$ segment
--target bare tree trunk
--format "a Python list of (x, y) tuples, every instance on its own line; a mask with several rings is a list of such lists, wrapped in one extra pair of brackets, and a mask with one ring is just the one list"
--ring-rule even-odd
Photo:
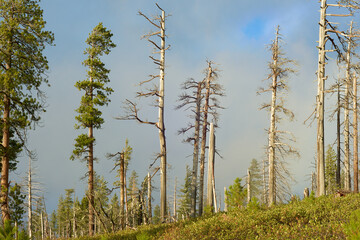
[(276, 108), (277, 86), (277, 78), (278, 78), (276, 70), (277, 66), (278, 54), (278, 46), (279, 26), (276, 31), (275, 46), (274, 45), (275, 50), (273, 50), (273, 63), (275, 70), (273, 70), (272, 83), (272, 96), (270, 112), (270, 117), (269, 140), (268, 152), (269, 162), (269, 174), (268, 187), (269, 191), (268, 196), (269, 197), (268, 204), (270, 206), (276, 203), (276, 194), (275, 171), (275, 141), (276, 133), (275, 135), (276, 128), (275, 123), (276, 125)]
[(152, 203), (151, 198), (152, 198), (151, 191), (151, 179), (150, 172), (148, 172), (148, 221), (150, 225), (152, 222), (152, 208), (151, 201)]
[(321, 0), (320, 18), (319, 29), (319, 43), (318, 47), (319, 51), (318, 59), (317, 82), (318, 80), (317, 101), (316, 113), (317, 121), (317, 192), (317, 196), (325, 195), (325, 169), (324, 140), (324, 98), (325, 74), (325, 48), (326, 40), (325, 42), (326, 30), (326, 13), (327, 5), (326, 0)]
[(227, 197), (226, 192), (227, 190), (225, 186), (224, 189), (224, 211), (227, 212)]
[(196, 216), (196, 206), (197, 190), (197, 186), (198, 182), (197, 181), (199, 153), (200, 130), (200, 116), (201, 100), (202, 82), (199, 82), (198, 85), (197, 90), (196, 101), (195, 120), (195, 124), (194, 143), (193, 162), (192, 181), (191, 185), (192, 185), (191, 209), (191, 216), (194, 217)]
[(76, 215), (76, 206), (75, 202), (76, 204), (75, 197), (75, 189), (74, 192), (74, 198), (73, 202), (74, 200), (73, 209), (73, 233), (75, 238), (77, 238), (77, 230)]
[(42, 209), (40, 215), (40, 219), (41, 233), (41, 239), (43, 240), (44, 238), (44, 228), (43, 217), (43, 213)]
[(209, 206), (212, 208), (214, 207), (213, 194), (214, 194), (213, 189), (213, 183), (214, 169), (215, 149), (215, 140), (214, 129), (214, 125), (212, 122), (210, 125), (209, 144), (208, 163), (208, 170), (207, 189), (207, 206)]
[(161, 35), (160, 68), (160, 73), (159, 96), (159, 117), (158, 122), (159, 134), (161, 154), (161, 164), (160, 168), (161, 172), (160, 203), (160, 212), (161, 222), (165, 222), (166, 218), (166, 183), (167, 161), (166, 154), (167, 156), (166, 149), (165, 131), (164, 120), (164, 88), (165, 66), (165, 11), (161, 9), (162, 10), (161, 23)]
[(354, 177), (353, 175), (354, 183), (354, 192), (357, 193), (358, 193), (358, 122), (357, 99), (357, 79), (354, 72), (353, 77), (353, 131), (354, 129), (353, 138), (354, 153), (353, 151), (354, 158), (354, 162), (353, 164), (354, 170)]
[(176, 196), (177, 194), (176, 195), (177, 189), (177, 178), (175, 178), (174, 194), (174, 202), (173, 209), (174, 207), (173, 212), (173, 216), (175, 223), (177, 220), (177, 218), (176, 214), (177, 216), (176, 210), (177, 200), (176, 202), (177, 198)]
[(32, 178), (31, 161), (31, 157), (29, 157), (29, 164), (28, 181), (28, 234), (30, 239), (32, 239)]
[(340, 189), (341, 187), (341, 183), (340, 172), (341, 172), (340, 168), (341, 160), (340, 161), (341, 155), (341, 147), (340, 134), (341, 134), (340, 130), (341, 122), (340, 118), (341, 112), (340, 93), (340, 83), (338, 83), (337, 94), (337, 98), (338, 103), (337, 108), (337, 157), (336, 176), (336, 180), (337, 188)]
[(120, 225), (122, 230), (125, 229), (125, 219), (124, 210), (124, 206), (125, 190), (126, 190), (124, 185), (125, 181), (125, 168), (124, 153), (120, 153)]
[(208, 74), (206, 80), (206, 91), (204, 107), (203, 116), (202, 137), (201, 146), (200, 161), (200, 165), (199, 194), (199, 215), (202, 215), (203, 211), (203, 205), (204, 185), (204, 178), (205, 158), (206, 137), (207, 133), (207, 125), (208, 111), (209, 103), (210, 87), (210, 83), (212, 75), (212, 71), (211, 62), (208, 62)]
[(249, 204), (251, 200), (251, 173), (249, 169), (248, 168), (247, 175), (247, 203)]
[[(345, 180), (344, 184), (345, 190), (351, 191), (350, 163), (350, 130), (349, 110), (350, 94), (351, 84), (352, 86), (351, 79), (351, 72), (350, 74), (351, 68), (351, 50), (352, 48), (351, 37), (349, 37), (347, 50), (346, 55), (346, 66), (345, 87), (345, 91), (344, 114), (344, 156), (345, 176)], [(350, 36), (352, 32), (352, 24), (351, 22), (350, 29), (350, 34), (349, 32)]]

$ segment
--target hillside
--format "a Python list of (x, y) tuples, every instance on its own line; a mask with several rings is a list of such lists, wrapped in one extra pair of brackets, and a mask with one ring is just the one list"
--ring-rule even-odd
[(176, 223), (142, 227), (136, 230), (129, 230), (121, 232), (115, 235), (80, 238), (78, 240), (93, 239), (183, 239), (359, 239), (360, 233), (360, 221), (357, 221), (357, 216), (360, 220), (360, 194), (351, 194), (344, 197), (326, 196), (318, 198), (310, 198), (300, 201), (294, 201), (287, 204), (281, 205), (271, 208), (263, 208), (255, 204), (245, 209), (239, 209), (225, 213), (223, 212), (218, 214), (205, 216), (192, 221), (181, 221)]

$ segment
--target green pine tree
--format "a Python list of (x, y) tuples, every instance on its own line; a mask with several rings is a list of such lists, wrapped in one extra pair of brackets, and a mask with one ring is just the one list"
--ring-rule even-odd
[(226, 197), (226, 203), (228, 207), (229, 210), (236, 208), (240, 208), (244, 205), (244, 201), (246, 197), (247, 193), (246, 189), (241, 185), (241, 180), (240, 178), (236, 178), (233, 185), (229, 186), (228, 190), (225, 193)]
[(262, 174), (259, 163), (256, 159), (252, 159), (249, 169), (249, 170), (251, 174), (251, 179), (250, 183), (251, 189), (250, 187), (251, 192), (251, 196), (252, 198), (254, 197), (258, 199), (262, 199), (262, 186), (263, 188)]
[[(44, 93), (40, 90), (44, 84), (48, 85), (47, 77), (44, 73), (48, 68), (48, 62), (46, 57), (42, 54), (47, 44), (51, 45), (54, 39), (53, 34), (49, 31), (45, 31), (45, 22), (43, 18), (43, 12), (39, 5), (39, 0), (1, 0), (0, 5), (0, 62), (1, 66), (0, 71), (0, 112), (2, 115), (2, 121), (0, 126), (2, 130), (1, 163), (1, 209), (3, 222), (10, 219), (9, 205), (8, 201), (10, 158), (12, 153), (11, 144), (14, 140), (23, 144), (24, 142), (25, 131), (40, 120), (40, 113), (44, 111)], [(12, 135), (12, 131), (17, 134)]]
[(337, 156), (334, 150), (331, 145), (328, 145), (327, 148), (325, 160), (325, 183), (326, 193), (329, 194), (335, 193), (336, 189), (337, 189), (336, 178), (336, 166)]
[(88, 134), (82, 134), (77, 137), (75, 141), (75, 148), (71, 156), (71, 160), (77, 159), (86, 160), (88, 168), (88, 191), (90, 200), (89, 203), (89, 234), (91, 237), (94, 233), (94, 214), (92, 206), (95, 205), (94, 198), (94, 171), (93, 167), (94, 155), (94, 147), (95, 139), (93, 133), (93, 129), (100, 129), (105, 120), (102, 117), (102, 112), (97, 108), (106, 105), (110, 102), (109, 95), (113, 92), (112, 88), (105, 86), (110, 81), (108, 75), (110, 71), (105, 68), (105, 64), (100, 59), (101, 56), (106, 55), (110, 53), (110, 49), (116, 46), (111, 40), (112, 33), (104, 27), (102, 23), (99, 23), (93, 30), (86, 41), (89, 47), (85, 50), (84, 54), (87, 55), (87, 59), (83, 63), (84, 66), (88, 67), (86, 80), (79, 81), (74, 85), (77, 89), (85, 92), (81, 99), (80, 107), (76, 110), (79, 114), (75, 119), (79, 122), (75, 126), (76, 129), (88, 129)]
[(191, 186), (192, 176), (192, 172), (188, 165), (186, 165), (186, 176), (184, 180), (185, 181), (184, 184), (180, 190), (181, 193), (180, 198), (181, 196), (179, 209), (178, 211), (179, 217), (188, 218), (190, 217), (191, 211)]
[(159, 224), (160, 222), (160, 206), (158, 205), (157, 204), (154, 208), (153, 212), (153, 216), (152, 218), (153, 224)]
[(14, 186), (10, 187), (9, 198), (10, 211), (12, 218), (13, 222), (16, 222), (20, 227), (23, 223), (23, 216), (26, 212), (24, 203), (26, 196), (25, 194), (22, 194), (20, 185), (16, 184)]

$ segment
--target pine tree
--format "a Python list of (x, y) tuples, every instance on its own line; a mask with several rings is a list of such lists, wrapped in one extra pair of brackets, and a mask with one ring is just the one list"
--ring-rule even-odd
[(229, 210), (236, 208), (241, 208), (244, 204), (247, 193), (246, 189), (242, 186), (241, 181), (243, 181), (239, 178), (236, 178), (233, 185), (229, 186), (228, 191), (227, 189), (225, 193), (226, 197), (226, 201), (227, 207)]
[(25, 208), (24, 202), (25, 202), (26, 195), (22, 193), (20, 185), (16, 184), (10, 188), (9, 195), (9, 203), (10, 211), (12, 218), (13, 222), (17, 223), (18, 226), (21, 226), (23, 222), (22, 219), (23, 219), (23, 215), (26, 213)]
[(191, 205), (192, 193), (191, 189), (192, 177), (192, 173), (188, 165), (186, 165), (186, 176), (184, 180), (184, 184), (180, 190), (181, 193), (180, 198), (180, 205), (178, 210), (178, 214), (180, 218), (189, 218), (191, 213)]
[(336, 189), (337, 189), (336, 178), (336, 164), (337, 156), (334, 150), (331, 145), (328, 145), (326, 153), (325, 164), (325, 181), (326, 193), (329, 194), (335, 193)]
[[(15, 151), (11, 149), (11, 142), (15, 140), (23, 144), (25, 140), (24, 136), (26, 129), (40, 120), (39, 114), (44, 111), (44, 93), (40, 90), (43, 84), (48, 85), (47, 77), (44, 73), (48, 68), (48, 63), (46, 58), (43, 54), (46, 45), (52, 44), (54, 38), (52, 32), (44, 30), (45, 22), (43, 19), (43, 12), (39, 5), (39, 0), (3, 0), (0, 4), (0, 62), (1, 66), (0, 71), (0, 86), (1, 90), (0, 113), (3, 115), (1, 125), (2, 133), (1, 164), (1, 193), (0, 197), (2, 217), (3, 222), (10, 219), (8, 196), (9, 184), (10, 154)], [(16, 132), (16, 138), (11, 132)]]
[(101, 117), (102, 113), (97, 107), (106, 105), (110, 102), (109, 95), (114, 91), (105, 85), (110, 81), (108, 75), (110, 71), (105, 68), (105, 64), (100, 59), (100, 57), (105, 54), (106, 55), (110, 53), (110, 49), (116, 46), (111, 40), (112, 33), (104, 27), (102, 23), (99, 23), (90, 34), (86, 42), (89, 46), (84, 53), (87, 55), (87, 59), (82, 63), (88, 68), (87, 75), (87, 79), (82, 81), (78, 81), (75, 85), (76, 88), (85, 92), (84, 96), (81, 99), (80, 107), (76, 110), (79, 114), (75, 119), (79, 122), (75, 126), (76, 129), (88, 129), (88, 134), (80, 134), (75, 141), (75, 148), (71, 156), (71, 160), (77, 158), (87, 161), (88, 171), (88, 191), (90, 200), (89, 203), (89, 234), (91, 237), (94, 233), (94, 213), (93, 206), (95, 205), (94, 198), (94, 170), (93, 166), (94, 156), (94, 147), (95, 139), (93, 133), (93, 129), (100, 129), (105, 120)]
[(262, 179), (262, 175), (259, 163), (256, 159), (252, 159), (249, 169), (249, 170), (251, 174), (250, 186), (252, 199), (254, 197), (260, 200), (262, 199), (263, 189)]

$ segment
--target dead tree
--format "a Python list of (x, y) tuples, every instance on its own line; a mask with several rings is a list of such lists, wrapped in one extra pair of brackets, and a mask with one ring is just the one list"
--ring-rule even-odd
[(354, 173), (353, 177), (354, 183), (354, 193), (358, 193), (358, 144), (358, 119), (357, 92), (357, 78), (354, 73), (353, 78), (353, 149), (354, 147), (353, 154), (354, 155), (353, 162), (353, 169)]
[[(269, 170), (268, 183), (268, 205), (270, 206), (276, 203), (277, 189), (281, 189), (282, 192), (286, 191), (286, 181), (284, 178), (291, 176), (288, 171), (283, 160), (288, 154), (298, 155), (297, 151), (290, 145), (289, 145), (284, 137), (291, 141), (295, 141), (291, 133), (284, 131), (279, 131), (277, 128), (277, 124), (281, 119), (279, 115), (282, 113), (291, 120), (294, 118), (294, 114), (284, 106), (284, 100), (280, 94), (285, 93), (289, 88), (286, 80), (288, 75), (295, 72), (289, 65), (295, 62), (286, 58), (285, 58), (279, 43), (281, 37), (279, 31), (279, 25), (276, 30), (275, 38), (273, 42), (270, 46), (270, 48), (272, 55), (272, 59), (269, 65), (270, 73), (267, 78), (270, 82), (268, 88), (261, 88), (257, 93), (271, 92), (272, 95), (270, 104), (267, 103), (262, 105), (260, 109), (265, 109), (270, 110), (270, 126), (268, 132), (268, 166)], [(279, 184), (281, 181), (283, 185)]]
[(178, 97), (180, 103), (175, 109), (185, 108), (185, 110), (191, 110), (192, 113), (191, 118), (195, 119), (195, 123), (189, 123), (187, 127), (183, 128), (178, 131), (179, 134), (184, 134), (192, 130), (195, 132), (184, 140), (187, 142), (192, 143), (194, 147), (193, 156), (192, 187), (191, 216), (194, 217), (196, 213), (197, 180), (199, 155), (199, 146), (201, 150), (200, 157), (200, 175), (199, 180), (200, 184), (199, 189), (199, 213), (201, 216), (203, 207), (204, 176), (205, 160), (206, 138), (209, 122), (208, 120), (210, 116), (216, 128), (219, 116), (218, 109), (223, 109), (219, 102), (218, 97), (225, 96), (224, 89), (220, 84), (216, 82), (218, 69), (213, 69), (212, 62), (208, 61), (208, 68), (205, 70), (206, 76), (202, 81), (198, 82), (192, 79), (187, 80), (182, 86), (184, 93)]
[[(156, 28), (156, 32), (151, 32), (143, 36), (154, 48), (153, 54), (160, 54), (160, 60), (152, 56), (149, 56), (152, 61), (159, 66), (160, 71), (160, 75), (150, 75), (150, 79), (140, 82), (140, 85), (148, 84), (158, 77), (160, 81), (158, 85), (148, 89), (144, 92), (137, 92), (137, 97), (141, 98), (144, 97), (157, 97), (156, 106), (158, 109), (158, 118), (157, 122), (144, 120), (138, 115), (138, 109), (137, 104), (127, 99), (125, 103), (125, 108), (126, 112), (125, 116), (117, 118), (121, 120), (135, 120), (140, 123), (152, 125), (156, 127), (159, 132), (160, 152), (158, 156), (161, 160), (160, 165), (161, 180), (160, 193), (160, 217), (162, 222), (165, 222), (166, 218), (166, 180), (167, 162), (166, 155), (167, 157), (165, 131), (164, 116), (164, 112), (165, 72), (165, 53), (170, 47), (165, 45), (166, 34), (165, 33), (165, 21), (167, 17), (164, 10), (157, 4), (156, 5), (161, 12), (161, 15), (156, 16), (152, 19), (148, 18), (146, 15), (139, 11), (139, 15), (143, 17)], [(160, 44), (156, 43), (153, 37), (158, 37), (160, 40)]]
[[(339, 47), (335, 42), (335, 38), (339, 39), (341, 45), (342, 43), (342, 37), (346, 36), (345, 32), (340, 31), (334, 26), (335, 24), (330, 22), (327, 17), (345, 17), (353, 15), (353, 9), (359, 9), (359, 2), (352, 0), (343, 0), (339, 1), (335, 4), (331, 4), (327, 3), (327, 0), (321, 0), (320, 11), (319, 33), (318, 50), (318, 61), (317, 80), (318, 84), (317, 88), (316, 107), (317, 129), (317, 192), (317, 196), (325, 195), (325, 159), (324, 148), (325, 144), (324, 139), (324, 114), (325, 104), (324, 100), (325, 84), (327, 77), (325, 74), (325, 67), (327, 59), (326, 54), (327, 52), (336, 51), (340, 58), (342, 54)], [(346, 8), (350, 10), (349, 14), (331, 14), (326, 12), (329, 7)], [(330, 42), (333, 48), (332, 50), (326, 50), (326, 42)], [(331, 37), (330, 33), (335, 34), (335, 37)]]
[[(212, 122), (210, 125), (209, 148), (208, 159), (208, 168), (207, 187), (207, 206), (209, 206), (212, 208), (216, 205), (214, 196), (215, 194), (215, 182), (214, 173), (215, 153), (215, 142), (214, 125)], [(214, 210), (217, 211), (216, 207)]]
[[(197, 183), (198, 170), (199, 150), (200, 138), (201, 112), (201, 105), (203, 97), (202, 92), (204, 85), (203, 81), (196, 82), (194, 79), (190, 79), (183, 83), (182, 88), (185, 92), (180, 95), (178, 101), (182, 103), (175, 108), (178, 109), (185, 107), (191, 110), (194, 115), (195, 123), (193, 124), (190, 122), (186, 128), (182, 128), (178, 133), (183, 134), (187, 132), (193, 128), (194, 132), (193, 136), (187, 138), (184, 142), (192, 142), (194, 150), (193, 151), (193, 166), (192, 171), (191, 194), (191, 217), (196, 217), (196, 205), (197, 189), (198, 181)], [(190, 90), (193, 90), (189, 93), (186, 93)]]

